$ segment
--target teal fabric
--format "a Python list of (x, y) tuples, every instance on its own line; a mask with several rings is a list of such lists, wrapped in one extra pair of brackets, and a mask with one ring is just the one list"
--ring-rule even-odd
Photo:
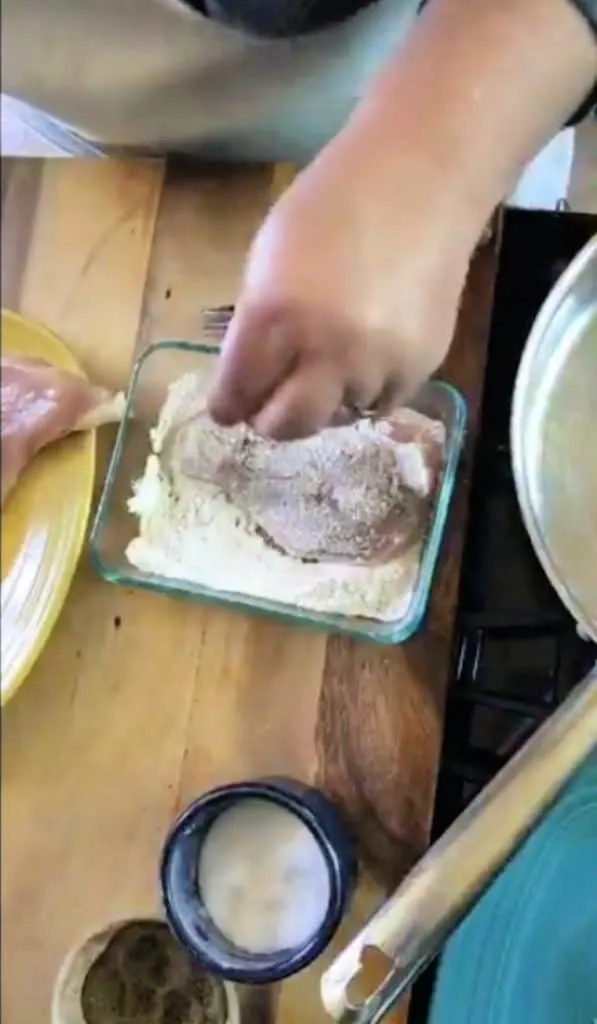
[(597, 1019), (597, 752), (581, 771), (545, 819), (448, 943), (440, 965), (429, 1024), (593, 1024)]

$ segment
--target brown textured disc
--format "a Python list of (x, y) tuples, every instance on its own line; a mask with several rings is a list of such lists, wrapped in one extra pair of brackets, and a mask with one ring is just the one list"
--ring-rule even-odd
[(84, 979), (81, 994), (81, 1005), (85, 1024), (226, 1024), (227, 1016), (226, 994), (221, 983), (204, 972), (175, 940), (163, 922), (129, 922), (114, 934), (103, 951), (90, 967)]

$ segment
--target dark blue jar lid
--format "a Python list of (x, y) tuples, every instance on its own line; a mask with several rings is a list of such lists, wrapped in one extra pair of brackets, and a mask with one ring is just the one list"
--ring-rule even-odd
[[(355, 886), (357, 866), (354, 844), (336, 807), (318, 790), (291, 779), (268, 778), (229, 785), (210, 791), (187, 808), (172, 829), (163, 848), (160, 872), (162, 895), (167, 920), (176, 937), (202, 965), (216, 975), (244, 984), (264, 984), (279, 981), (305, 968), (324, 950), (338, 927)], [(198, 879), (198, 870), (202, 845), (214, 821), (238, 802), (249, 798), (268, 800), (295, 814), (308, 828), (322, 852), (329, 873), (329, 903), (320, 925), (306, 943), (298, 947), (257, 954), (241, 949), (228, 940), (214, 924), (202, 901)]]

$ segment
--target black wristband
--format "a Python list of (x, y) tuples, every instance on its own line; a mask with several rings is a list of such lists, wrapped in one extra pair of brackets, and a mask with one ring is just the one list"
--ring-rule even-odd
[(566, 123), (566, 127), (573, 127), (585, 120), (591, 116), (597, 113), (597, 85), (583, 103), (569, 119)]

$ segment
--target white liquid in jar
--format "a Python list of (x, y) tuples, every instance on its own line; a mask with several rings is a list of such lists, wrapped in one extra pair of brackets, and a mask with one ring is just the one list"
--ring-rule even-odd
[(323, 923), (330, 901), (330, 881), (326, 860), (317, 842), (308, 828), (294, 813), (266, 799), (250, 798), (239, 802), (221, 815), (210, 828), (201, 849), (198, 867), (199, 890), (206, 909), (214, 924), (231, 943), (249, 953), (262, 954), (304, 946)]

